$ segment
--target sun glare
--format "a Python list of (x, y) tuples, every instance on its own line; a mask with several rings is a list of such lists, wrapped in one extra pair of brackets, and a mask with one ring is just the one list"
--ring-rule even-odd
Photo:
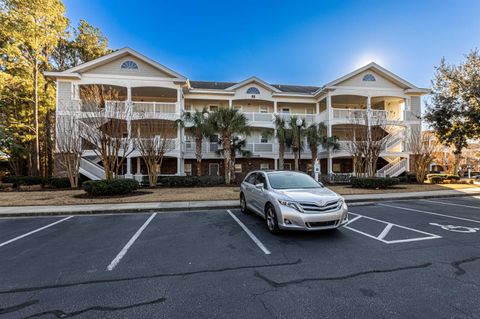
[(359, 68), (364, 66), (372, 62), (374, 62), (378, 64), (383, 66), (385, 61), (381, 55), (377, 53), (367, 53), (360, 55), (356, 60), (354, 66), (354, 68)]

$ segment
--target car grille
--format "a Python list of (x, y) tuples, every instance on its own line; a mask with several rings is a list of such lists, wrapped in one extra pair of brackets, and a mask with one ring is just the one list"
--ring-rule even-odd
[(307, 221), (306, 226), (310, 228), (321, 227), (335, 226), (337, 224), (338, 220), (332, 220), (334, 221), (316, 222), (308, 222)]
[(305, 213), (319, 213), (332, 211), (337, 210), (341, 207), (341, 203), (340, 200), (335, 200), (324, 203), (323, 207), (320, 203), (310, 202), (301, 202), (299, 203)]

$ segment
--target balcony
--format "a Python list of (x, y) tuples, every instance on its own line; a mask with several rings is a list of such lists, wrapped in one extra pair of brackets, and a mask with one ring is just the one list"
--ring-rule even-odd
[(265, 126), (271, 126), (274, 120), (274, 114), (272, 113), (268, 113), (248, 112), (244, 112), (243, 114), (245, 115), (250, 125), (256, 126), (254, 125)]
[(178, 118), (180, 114), (176, 111), (179, 110), (179, 103), (150, 102), (139, 102), (135, 101), (131, 102), (123, 101), (105, 101), (105, 110), (107, 113), (114, 114), (120, 112), (124, 112), (128, 115), (131, 110), (132, 118), (135, 119), (146, 118), (153, 119), (157, 119), (174, 120)]
[(308, 126), (313, 123), (315, 123), (315, 122), (317, 115), (313, 114), (297, 114), (283, 113), (279, 113), (279, 116), (285, 120), (286, 122), (290, 122), (291, 117), (295, 117), (300, 118), (304, 121), (305, 125)]

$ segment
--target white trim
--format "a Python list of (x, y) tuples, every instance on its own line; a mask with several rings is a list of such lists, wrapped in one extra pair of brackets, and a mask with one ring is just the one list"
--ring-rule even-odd
[(131, 55), (136, 58), (152, 66), (157, 69), (174, 77), (179, 78), (186, 80), (186, 77), (153, 60), (134, 50), (128, 47), (126, 47), (119, 50), (106, 55), (88, 62), (82, 64), (64, 71), (66, 73), (71, 73), (76, 72), (81, 70), (90, 69), (98, 65), (109, 62), (125, 55)]

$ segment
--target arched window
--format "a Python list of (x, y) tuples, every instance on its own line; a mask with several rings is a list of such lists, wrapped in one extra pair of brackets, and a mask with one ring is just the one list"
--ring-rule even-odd
[(128, 60), (126, 61), (121, 64), (121, 69), (125, 69), (136, 70), (138, 69), (138, 65), (134, 62), (130, 60)]
[(260, 90), (259, 92), (258, 88), (254, 87), (249, 87), (251, 88), (248, 88), (246, 93), (249, 94), (253, 94), (258, 95), (260, 94)]
[(375, 77), (371, 74), (366, 74), (363, 78), (362, 80), (365, 81), (376, 81)]

